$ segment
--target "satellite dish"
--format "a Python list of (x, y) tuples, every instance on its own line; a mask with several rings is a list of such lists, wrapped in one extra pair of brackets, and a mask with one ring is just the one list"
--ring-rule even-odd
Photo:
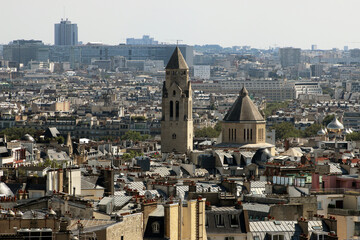
[(153, 196), (151, 192), (150, 191), (146, 191), (144, 195), (147, 200), (152, 200), (153, 198)]

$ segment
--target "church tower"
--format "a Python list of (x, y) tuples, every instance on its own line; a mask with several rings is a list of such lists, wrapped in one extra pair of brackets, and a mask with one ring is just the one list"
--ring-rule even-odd
[(161, 132), (161, 146), (163, 154), (172, 152), (179, 153), (188, 153), (193, 150), (193, 130), (192, 107), (192, 93), (191, 84), (189, 80), (189, 69), (185, 60), (179, 48), (177, 46), (166, 67), (166, 73), (165, 82), (163, 83), (162, 98), (162, 109)]

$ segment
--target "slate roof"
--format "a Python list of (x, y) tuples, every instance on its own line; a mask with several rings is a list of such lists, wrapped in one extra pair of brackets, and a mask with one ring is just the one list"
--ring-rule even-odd
[(166, 67), (166, 69), (184, 69), (184, 70), (188, 69), (188, 66), (179, 48), (177, 47), (176, 47)]
[(136, 189), (137, 191), (141, 191), (145, 189), (145, 187), (144, 183), (140, 181), (135, 181), (137, 182), (129, 182), (127, 185), (128, 188), (132, 189)]
[(239, 95), (237, 99), (223, 119), (223, 121), (237, 122), (242, 121), (264, 121), (263, 117), (258, 110), (256, 106), (252, 101), (248, 95), (248, 92), (244, 86), (241, 90)]
[(122, 196), (117, 195), (113, 197), (115, 198), (114, 199), (115, 207), (120, 207), (120, 208), (129, 202), (132, 198), (132, 196)]

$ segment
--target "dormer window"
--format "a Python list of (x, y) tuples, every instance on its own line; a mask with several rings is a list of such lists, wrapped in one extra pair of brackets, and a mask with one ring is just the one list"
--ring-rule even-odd
[(159, 222), (155, 222), (151, 224), (152, 228), (152, 232), (155, 233), (159, 233), (160, 231), (160, 226)]
[(173, 93), (173, 96), (176, 96), (176, 91), (174, 89)]

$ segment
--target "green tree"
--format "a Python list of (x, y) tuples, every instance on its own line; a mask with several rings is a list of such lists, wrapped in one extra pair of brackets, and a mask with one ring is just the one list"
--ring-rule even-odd
[(222, 130), (221, 124), (219, 122), (213, 127), (205, 127), (200, 129), (196, 129), (195, 132), (195, 137), (204, 138), (217, 138), (220, 134)]
[(284, 101), (286, 102), (273, 102), (267, 103), (266, 107), (264, 111), (266, 117), (274, 114), (277, 110), (285, 108), (289, 107), (288, 106), (288, 102)]
[(23, 128), (14, 127), (10, 128), (7, 128), (1, 131), (0, 134), (5, 135), (7, 136), (7, 140), (18, 140), (25, 136), (24, 135), (28, 134), (32, 136), (34, 136), (38, 134), (38, 131), (34, 129), (30, 128)]
[(346, 135), (346, 140), (353, 141), (359, 141), (360, 139), (360, 132), (353, 132), (353, 133)]
[(294, 125), (288, 122), (284, 122), (279, 124), (274, 125), (271, 129), (275, 129), (276, 133), (276, 139), (278, 140), (285, 139), (293, 137), (301, 137), (302, 135), (301, 131), (297, 129), (296, 129)]
[(335, 115), (327, 115), (323, 120), (322, 124), (325, 126), (326, 126), (334, 119)]
[(317, 136), (317, 132), (323, 127), (319, 124), (312, 124), (312, 125), (306, 128), (303, 132), (303, 137), (312, 137)]
[(150, 136), (146, 134), (142, 135), (138, 132), (134, 131), (129, 130), (131, 131), (127, 131), (121, 138), (123, 140), (141, 141), (149, 140)]
[(56, 137), (56, 139), (58, 143), (58, 144), (62, 144), (66, 141), (65, 140), (63, 136), (58, 136), (60, 137)]

